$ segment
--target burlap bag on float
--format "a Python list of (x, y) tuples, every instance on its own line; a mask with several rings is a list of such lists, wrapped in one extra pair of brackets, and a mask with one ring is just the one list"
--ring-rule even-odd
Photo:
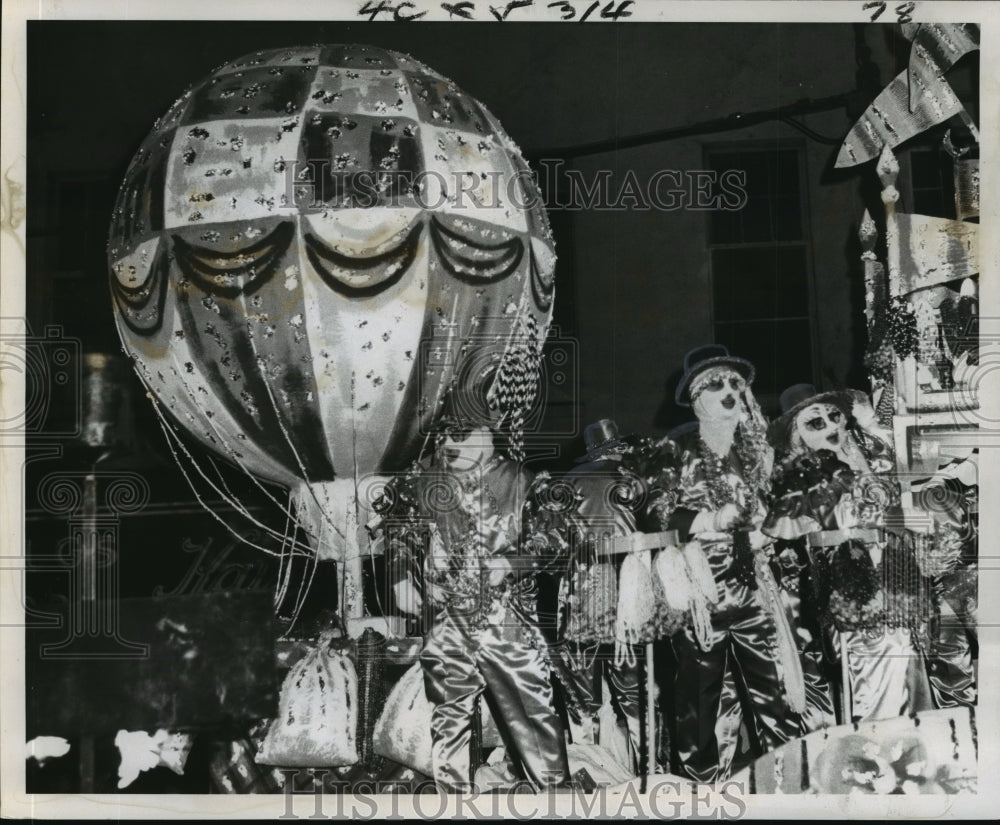
[(356, 740), (358, 708), (358, 688), (355, 668), (344, 647), (345, 641), (338, 639), (333, 632), (325, 632), (320, 637), (318, 645), (291, 668), (281, 688), (278, 715), (270, 726), (256, 759), (259, 764), (294, 767), (341, 767), (358, 763)]
[[(417, 662), (408, 669), (393, 688), (386, 702), (384, 711), (376, 724), (373, 736), (374, 753), (429, 776), (433, 775), (431, 724), (432, 706), (425, 694), (422, 666)], [(501, 737), (483, 698), (481, 702), (482, 741), (483, 747), (493, 747), (501, 745)]]

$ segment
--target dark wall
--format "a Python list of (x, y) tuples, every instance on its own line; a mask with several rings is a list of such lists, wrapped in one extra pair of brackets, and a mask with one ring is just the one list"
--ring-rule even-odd
[[(227, 60), (260, 49), (316, 42), (363, 42), (408, 52), (453, 80), (489, 107), (531, 159), (557, 158), (572, 147), (730, 117), (812, 99), (850, 92), (855, 86), (855, 34), (850, 26), (692, 24), (575, 26), (554, 24), (380, 25), (333, 23), (39, 22), (28, 25), (28, 317), (34, 328), (56, 323), (83, 340), (84, 349), (118, 350), (104, 268), (104, 235), (115, 192), (131, 156), (154, 121), (184, 89)], [(577, 391), (553, 390), (553, 416), (562, 424), (576, 403), (581, 423), (603, 416), (615, 416), (625, 430), (661, 431), (682, 417), (668, 401), (666, 385), (688, 349), (713, 338), (706, 213), (688, 210), (583, 210), (552, 214), (559, 254), (556, 322), (575, 343)], [(607, 168), (618, 182), (631, 169), (642, 182), (661, 169), (701, 170), (706, 148), (723, 141), (799, 146), (805, 159), (815, 379), (820, 383), (840, 384), (858, 371), (861, 310), (855, 282), (860, 276), (851, 239), (860, 218), (859, 172), (832, 175), (829, 166), (837, 147), (805, 138), (786, 123), (770, 123), (575, 157), (573, 167), (589, 174)], [(842, 136), (851, 124), (843, 108), (800, 118), (822, 135)], [(888, 27), (871, 27), (871, 38), (878, 53), (886, 53)], [(774, 358), (802, 342), (774, 341)], [(560, 439), (564, 452), (578, 447), (566, 433)]]

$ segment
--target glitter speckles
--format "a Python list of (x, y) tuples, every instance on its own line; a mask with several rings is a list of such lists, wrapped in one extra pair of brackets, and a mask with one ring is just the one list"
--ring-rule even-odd
[(240, 392), (240, 398), (245, 409), (252, 415), (256, 417), (259, 413), (256, 402), (254, 400), (252, 395), (248, 391), (244, 390)]
[[(201, 109), (191, 97), (165, 125), (171, 139), (161, 147), (162, 131), (146, 141), (130, 192), (116, 204), (117, 220), (133, 234), (158, 235), (167, 256), (169, 312), (151, 350), (126, 332), (126, 347), (146, 353), (147, 384), (164, 407), (176, 396), (174, 421), (227, 457), (243, 450), (248, 467), (263, 467), (261, 453), (288, 473), (297, 473), (296, 453), (312, 478), (344, 477), (351, 473), (354, 450), (365, 473), (379, 461), (391, 437), (396, 442), (418, 416), (433, 416), (464, 362), (505, 351), (511, 322), (532, 311), (541, 326), (545, 315), (532, 302), (528, 261), (513, 267), (503, 284), (482, 275), (508, 254), (500, 246), (517, 240), (527, 252), (542, 233), (544, 216), (529, 221), (508, 198), (497, 208), (494, 182), (504, 191), (518, 168), (516, 154), (478, 104), (420, 64), (380, 50), (325, 46), (252, 55), (196, 87)], [(339, 281), (362, 294), (339, 295), (324, 282), (305, 250), (306, 226), (336, 254)], [(124, 262), (121, 284), (134, 286), (155, 259), (139, 263), (136, 240), (121, 230), (112, 240), (114, 262)], [(174, 239), (202, 247), (206, 271), (204, 282), (182, 270)], [(268, 237), (279, 225), (293, 226), (290, 243), (262, 268), (254, 248), (271, 248)], [(418, 225), (423, 228), (411, 262), (381, 256)], [(392, 292), (376, 298), (361, 291), (375, 274), (395, 279)], [(434, 220), (453, 232), (446, 262), (429, 228)], [(252, 289), (214, 290), (258, 275)], [(465, 209), (450, 209), (447, 200), (460, 185)], [(364, 191), (370, 179), (377, 204), (363, 209)], [(354, 447), (350, 423), (362, 424), (365, 435)], [(426, 185), (416, 196), (402, 182), (415, 179)], [(275, 417), (287, 427), (287, 441), (275, 434)], [(400, 444), (400, 453), (420, 450), (417, 440)], [(436, 176), (419, 172), (443, 174), (448, 188), (434, 187)], [(512, 317), (500, 317), (509, 302), (516, 306)], [(323, 165), (300, 163), (302, 157), (323, 159)], [(159, 192), (133, 190), (156, 185)], [(434, 347), (439, 360), (427, 364)]]

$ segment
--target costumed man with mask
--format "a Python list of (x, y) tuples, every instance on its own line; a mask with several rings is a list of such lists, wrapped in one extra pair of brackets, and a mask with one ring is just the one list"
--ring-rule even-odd
[(805, 706), (801, 667), (788, 623), (766, 557), (770, 541), (759, 529), (765, 515), (773, 456), (766, 439), (766, 423), (750, 389), (755, 369), (746, 359), (732, 357), (722, 345), (707, 345), (688, 352), (675, 398), (678, 404), (693, 407), (699, 426), (680, 436), (664, 455), (673, 455), (650, 480), (648, 515), (658, 529), (676, 529), (684, 549), (661, 551), (655, 564), (670, 604), (681, 591), (689, 604), (689, 622), (672, 637), (677, 669), (674, 693), (677, 754), (681, 771), (696, 781), (710, 783), (724, 778), (730, 773), (735, 731), (729, 719), (720, 717), (727, 674), (731, 674), (747, 710), (746, 726), (756, 753), (766, 752), (800, 733), (799, 715)]
[(925, 629), (930, 597), (912, 551), (912, 541), (892, 512), (898, 512), (899, 493), (890, 438), (879, 427), (865, 393), (849, 390), (819, 393), (810, 385), (794, 385), (781, 394), (782, 414), (771, 426), (768, 433), (779, 460), (773, 486), (774, 502), (763, 529), (775, 539), (800, 544), (792, 551), (809, 564), (809, 582), (821, 626), (832, 630), (832, 656), (846, 656), (845, 722), (891, 718), (932, 707), (921, 655), (917, 646), (919, 632)]
[(618, 712), (624, 717), (634, 753), (638, 759), (644, 746), (640, 706), (641, 655), (632, 654), (616, 661), (615, 648), (619, 558), (614, 554), (615, 540), (637, 534), (637, 506), (642, 500), (642, 481), (624, 465), (623, 459), (633, 448), (620, 437), (616, 423), (604, 418), (584, 428), (586, 454), (563, 478), (566, 505), (560, 527), (569, 556), (566, 572), (560, 582), (559, 643), (554, 651), (559, 679), (565, 687), (567, 710), (574, 741), (593, 744), (596, 718), (602, 704), (601, 685), (605, 679)]
[(432, 602), (433, 619), (420, 658), (427, 698), (433, 707), (431, 724), (434, 779), (443, 790), (466, 791), (473, 781), (470, 749), (476, 704), (484, 692), (508, 750), (537, 789), (562, 784), (569, 777), (564, 732), (555, 708), (545, 644), (537, 623), (536, 562), (521, 541), (521, 510), (532, 474), (495, 450), (492, 430), (480, 412), (474, 394), (453, 391), (439, 428), (434, 454), (391, 483), (378, 508), (384, 527), (393, 526), (386, 543), (396, 604), (405, 612), (420, 614), (425, 596)]

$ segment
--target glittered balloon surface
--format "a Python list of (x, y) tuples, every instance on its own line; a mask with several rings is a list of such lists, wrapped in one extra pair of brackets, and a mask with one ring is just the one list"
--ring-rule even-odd
[[(129, 167), (116, 204), (109, 244), (110, 279), (120, 335), (164, 418), (255, 476), (290, 487), (311, 519), (339, 522), (350, 508), (357, 478), (401, 469), (414, 458), (452, 388), (488, 390), (497, 407), (515, 421), (524, 414), (552, 306), (555, 255), (544, 209), (520, 152), (488, 111), (454, 84), (408, 56), (372, 47), (325, 45), (257, 53), (227, 64), (185, 94), (154, 127)], [(342, 542), (322, 542), (324, 556), (344, 558)]]

